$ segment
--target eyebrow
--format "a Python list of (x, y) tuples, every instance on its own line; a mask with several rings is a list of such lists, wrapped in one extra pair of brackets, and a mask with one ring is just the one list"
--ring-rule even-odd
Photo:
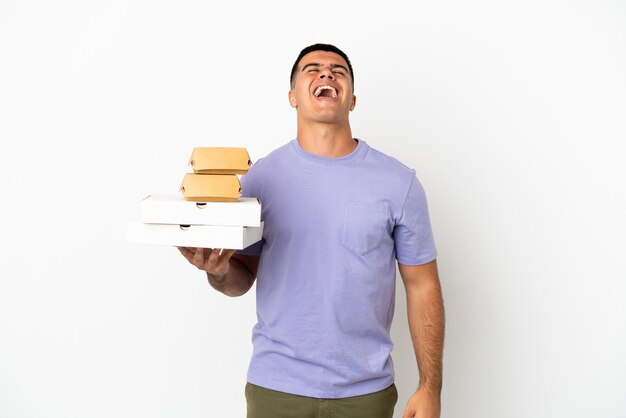
[[(303, 72), (309, 67), (320, 67), (323, 65), (319, 63), (309, 63), (305, 65), (304, 65), (301, 71), (302, 72)], [(349, 74), (350, 73), (348, 69), (344, 65), (338, 64), (330, 64), (331, 69), (337, 68), (341, 68)]]

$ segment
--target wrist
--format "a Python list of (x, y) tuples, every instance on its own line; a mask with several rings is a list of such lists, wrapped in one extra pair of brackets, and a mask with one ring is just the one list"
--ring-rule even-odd
[(227, 280), (227, 273), (222, 274), (218, 274), (213, 272), (206, 271), (207, 277), (210, 284), (214, 287), (221, 287), (224, 285)]
[(441, 390), (442, 388), (440, 383), (438, 384), (433, 383), (435, 382), (420, 382), (420, 383), (417, 390), (421, 392), (423, 392), (429, 395), (430, 396), (440, 398), (441, 394)]

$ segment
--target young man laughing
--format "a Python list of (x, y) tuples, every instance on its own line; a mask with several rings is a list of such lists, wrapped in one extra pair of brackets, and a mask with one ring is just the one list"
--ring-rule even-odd
[(395, 303), (396, 262), (406, 291), (409, 326), (419, 370), (419, 385), (404, 409), (403, 418), (439, 418), (444, 328), (444, 311), (436, 261), (436, 252), (424, 191), (413, 170), (352, 136), (348, 115), (355, 108), (354, 73), (347, 55), (333, 45), (315, 44), (302, 50), (292, 68), (288, 98), (297, 115), (297, 137), (255, 163), (242, 179), (244, 195), (261, 198), (264, 223), (263, 240), (242, 251), (211, 249), (179, 248), (188, 261), (207, 273), (210, 285), (229, 296), (244, 295), (256, 281), (258, 321), (253, 330), (253, 352), (248, 371), (246, 390), (248, 418), (312, 418), (316, 417), (361, 418), (391, 418), (397, 400), (390, 333)]

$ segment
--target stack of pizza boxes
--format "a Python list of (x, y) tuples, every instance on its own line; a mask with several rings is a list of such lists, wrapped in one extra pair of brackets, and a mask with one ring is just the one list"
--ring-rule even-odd
[(128, 223), (127, 234), (128, 240), (133, 243), (146, 244), (157, 244), (184, 247), (234, 249), (243, 249), (260, 240), (262, 236), (261, 203), (255, 198), (241, 198), (240, 176), (245, 175), (252, 164), (246, 148), (201, 147), (194, 148), (189, 163), (193, 171), (185, 174), (178, 194), (166, 195), (149, 195), (141, 201), (140, 221)]

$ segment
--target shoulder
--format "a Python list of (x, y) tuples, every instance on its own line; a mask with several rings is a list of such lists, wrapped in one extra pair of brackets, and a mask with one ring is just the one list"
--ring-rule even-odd
[(398, 159), (392, 156), (374, 148), (367, 144), (367, 151), (365, 159), (367, 163), (380, 170), (381, 175), (389, 176), (392, 179), (397, 180), (412, 181), (416, 174), (416, 171), (402, 162)]
[(291, 148), (291, 141), (275, 149), (265, 156), (258, 159), (249, 169), (248, 174), (255, 173), (261, 173), (266, 170), (271, 169), (273, 165), (285, 160), (289, 156)]
[(288, 156), (290, 147), (290, 141), (282, 146), (272, 151), (265, 156), (260, 158), (254, 162), (245, 175), (242, 175), (240, 179), (243, 192), (242, 196), (247, 197), (260, 197), (264, 191), (266, 183), (276, 178), (276, 168), (288, 160)]

